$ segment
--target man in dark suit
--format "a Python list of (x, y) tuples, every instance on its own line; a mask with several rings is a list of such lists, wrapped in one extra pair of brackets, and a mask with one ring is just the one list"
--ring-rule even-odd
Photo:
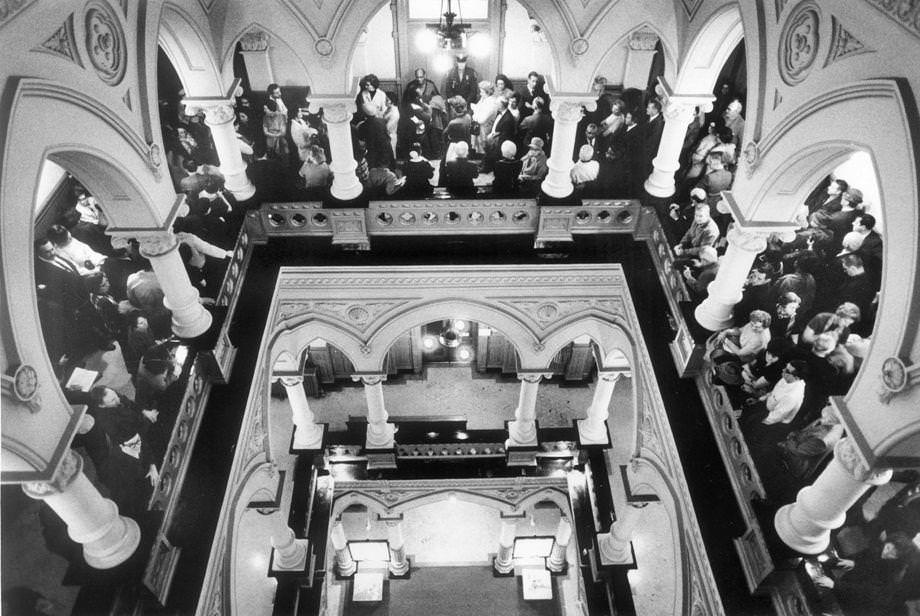
[(583, 145), (590, 145), (594, 150), (593, 160), (601, 161), (604, 157), (607, 149), (607, 141), (600, 132), (598, 126), (593, 123), (589, 123), (582, 134), (577, 134), (573, 154), (573, 160), (578, 160), (578, 155)]
[(500, 149), (502, 144), (506, 141), (515, 141), (517, 129), (517, 123), (515, 119), (508, 109), (509, 101), (506, 97), (502, 96), (499, 100), (499, 108), (495, 119), (486, 136), (486, 151), (484, 171), (489, 173), (500, 156)]
[(819, 202), (816, 199), (809, 207), (809, 214), (813, 213), (818, 210), (823, 210), (829, 214), (839, 211), (842, 207), (841, 202), (843, 195), (849, 189), (849, 185), (845, 180), (839, 179), (834, 179), (829, 184), (826, 191), (826, 196), (824, 200)]
[(644, 173), (642, 129), (637, 124), (634, 112), (626, 112), (625, 117), (625, 131), (622, 136), (623, 154), (621, 160), (625, 168), (627, 195), (635, 197), (641, 194), (643, 184), (648, 174)]
[(876, 218), (870, 214), (862, 213), (853, 220), (852, 229), (863, 236), (863, 241), (856, 253), (861, 256), (866, 270), (876, 290), (880, 289), (883, 261), (883, 241), (881, 235), (875, 230)]
[(648, 101), (646, 109), (648, 117), (646, 122), (643, 126), (643, 155), (644, 171), (647, 178), (653, 169), (653, 160), (657, 155), (664, 126), (664, 119), (661, 113), (662, 105), (658, 99), (654, 98)]
[(448, 73), (445, 79), (444, 85), (445, 99), (460, 95), (468, 104), (479, 101), (478, 76), (475, 70), (471, 67), (467, 66), (467, 57), (464, 53), (455, 57), (455, 64)]
[(543, 98), (544, 104), (544, 110), (548, 111), (550, 108), (550, 96), (545, 92), (544, 81), (541, 75), (535, 71), (531, 71), (528, 75), (526, 86), (521, 92), (521, 109), (520, 118), (522, 120), (534, 112), (533, 100), (538, 97)]

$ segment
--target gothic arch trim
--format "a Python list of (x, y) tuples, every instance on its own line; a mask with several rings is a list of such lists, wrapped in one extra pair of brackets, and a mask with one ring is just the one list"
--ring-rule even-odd
[(731, 3), (713, 14), (697, 33), (680, 62), (677, 79), (674, 85), (674, 92), (681, 94), (689, 94), (710, 95), (714, 88), (722, 67), (738, 44), (744, 37), (744, 31), (740, 9), (737, 4)]
[[(312, 78), (306, 64), (295, 46), (290, 45), (284, 38), (280, 36), (272, 29), (265, 26), (259, 22), (253, 21), (238, 30), (225, 47), (221, 57), (220, 66), (221, 74), (231, 79), (233, 75), (233, 59), (237, 45), (244, 36), (250, 32), (258, 30), (263, 31), (269, 35), (269, 50), (273, 46), (281, 45), (285, 46), (291, 55), (299, 60), (299, 68), (303, 73), (306, 84), (312, 84)], [(313, 36), (313, 41), (318, 40), (319, 36)], [(310, 29), (311, 37), (314, 31)]]
[(187, 97), (221, 96), (225, 94), (225, 90), (216, 60), (213, 47), (209, 42), (209, 37), (203, 33), (194, 20), (186, 11), (173, 3), (163, 4), (157, 34), (157, 43), (163, 49), (180, 78)]
[[(664, 59), (665, 78), (670, 84), (675, 81), (677, 74), (678, 55), (668, 39), (660, 29), (650, 22), (642, 22), (631, 29), (610, 45), (604, 51), (590, 74), (589, 79), (593, 80), (595, 76), (604, 74), (603, 67), (608, 61), (609, 55), (618, 47), (626, 45), (633, 33), (644, 30), (652, 31), (657, 35), (663, 49)], [(588, 83), (586, 89), (590, 89), (594, 81)]]

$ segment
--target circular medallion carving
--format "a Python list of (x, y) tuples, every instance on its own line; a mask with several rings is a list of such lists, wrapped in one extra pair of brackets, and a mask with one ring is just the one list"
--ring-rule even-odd
[(38, 378), (36, 370), (30, 365), (24, 364), (16, 369), (12, 377), (12, 390), (16, 398), (23, 402), (27, 402), (35, 397), (38, 387)]
[(779, 49), (779, 64), (780, 74), (784, 82), (789, 85), (796, 85), (804, 80), (810, 72), (818, 53), (819, 43), (819, 27), (820, 19), (817, 5), (809, 0), (798, 5), (790, 14), (782, 30)]
[(334, 50), (334, 46), (330, 40), (325, 38), (321, 38), (316, 41), (314, 45), (314, 48), (317, 53), (322, 56), (328, 56), (332, 54)]
[(583, 38), (577, 38), (572, 41), (571, 46), (571, 50), (574, 55), (579, 56), (584, 54), (588, 51), (589, 45), (588, 41)]
[(364, 323), (369, 319), (370, 315), (368, 311), (364, 308), (359, 306), (355, 306), (348, 309), (347, 314), (348, 318), (353, 321), (357, 323)]
[(556, 317), (558, 313), (558, 308), (555, 304), (549, 303), (540, 305), (537, 309), (536, 314), (539, 320), (547, 320), (552, 319)]
[(882, 381), (885, 388), (892, 393), (897, 393), (903, 390), (908, 382), (908, 373), (906, 365), (900, 358), (892, 356), (884, 360), (882, 367)]
[(101, 2), (90, 2), (85, 13), (85, 44), (89, 59), (98, 76), (107, 84), (113, 86), (119, 84), (124, 77), (127, 65), (127, 46), (123, 29), (115, 13), (108, 5)]

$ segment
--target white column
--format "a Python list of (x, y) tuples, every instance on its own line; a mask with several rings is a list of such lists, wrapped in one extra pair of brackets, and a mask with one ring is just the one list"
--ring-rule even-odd
[(653, 196), (663, 198), (671, 197), (675, 191), (674, 174), (679, 168), (679, 158), (688, 127), (694, 116), (696, 106), (710, 106), (714, 96), (686, 95), (672, 92), (664, 78), (659, 78), (660, 85), (656, 89), (662, 103), (662, 111), (665, 121), (657, 155), (653, 161), (653, 170), (644, 185), (647, 192)]
[[(211, 135), (219, 161), (220, 169), (226, 180), (226, 187), (238, 201), (247, 200), (255, 194), (255, 188), (246, 174), (246, 165), (243, 160), (233, 124), (235, 116), (233, 107), (234, 103), (231, 99), (225, 103), (201, 107), (205, 114), (205, 123), (211, 130)], [(197, 108), (189, 107), (188, 111), (197, 112)]]
[(348, 577), (354, 574), (357, 569), (357, 565), (352, 558), (348, 548), (343, 526), (341, 522), (335, 522), (331, 532), (330, 537), (335, 555), (334, 561), (340, 577)]
[(555, 536), (555, 540), (550, 555), (547, 559), (546, 566), (551, 572), (563, 572), (567, 565), (566, 554), (572, 533), (572, 528), (570, 523), (564, 518), (560, 518)]
[(609, 441), (609, 434), (606, 423), (609, 413), (610, 402), (617, 381), (623, 372), (599, 372), (597, 378), (591, 405), (587, 411), (587, 418), (576, 421), (581, 445), (606, 445)]
[(390, 573), (395, 576), (403, 576), (409, 572), (410, 564), (406, 556), (404, 535), (401, 521), (387, 522), (388, 541), (390, 553), (390, 561), (388, 567)]
[(382, 383), (386, 379), (386, 375), (352, 375), (354, 381), (363, 381), (368, 411), (368, 424), (365, 448), (370, 449), (393, 449), (394, 443), (395, 425), (387, 422), (388, 416), (385, 406)]
[(178, 240), (172, 232), (161, 232), (154, 235), (138, 236), (141, 255), (150, 260), (157, 279), (164, 293), (164, 306), (172, 312), (172, 328), (174, 333), (182, 338), (193, 338), (203, 334), (208, 330), (212, 322), (212, 315), (199, 303), (199, 292), (191, 285), (178, 249)]
[(783, 506), (777, 512), (773, 521), (778, 535), (788, 546), (803, 554), (819, 554), (829, 546), (831, 531), (841, 526), (845, 520), (846, 513), (871, 486), (879, 485), (889, 482), (892, 470), (871, 470), (865, 462), (854, 441), (848, 437), (839, 441), (834, 449), (834, 458), (813, 484), (802, 489), (798, 494), (795, 503)]
[(574, 190), (570, 175), (573, 164), (572, 155), (577, 134), (578, 123), (583, 116), (582, 108), (593, 110), (596, 106), (596, 98), (592, 95), (568, 95), (560, 93), (553, 95), (550, 105), (554, 120), (551, 154), (547, 162), (549, 171), (541, 186), (542, 191), (547, 195), (554, 198), (562, 198), (571, 195)]
[(647, 503), (634, 504), (628, 503), (617, 512), (618, 516), (612, 525), (609, 532), (597, 537), (602, 564), (628, 564), (632, 562), (632, 556), (630, 546), (634, 532), (643, 517), (642, 512)]
[(272, 569), (276, 571), (305, 571), (308, 556), (307, 549), (308, 540), (303, 539), (297, 540), (292, 529), (286, 527), (282, 530), (272, 535), (271, 542), (273, 549)]
[(627, 54), (623, 80), (623, 88), (636, 88), (642, 90), (647, 89), (650, 70), (656, 53), (655, 47), (660, 38), (654, 32), (642, 30), (631, 33), (627, 43)]
[(521, 447), (537, 446), (538, 444), (535, 420), (536, 416), (536, 404), (539, 384), (543, 376), (542, 374), (527, 373), (517, 375), (521, 382), (518, 405), (515, 411), (515, 420), (508, 423), (509, 439), (508, 446)]
[(72, 450), (68, 450), (50, 482), (23, 483), (22, 489), (28, 496), (45, 501), (66, 524), (69, 537), (83, 546), (83, 554), (87, 564), (98, 569), (109, 569), (121, 564), (133, 555), (140, 541), (140, 531), (136, 521), (120, 515), (117, 505), (111, 500), (103, 497), (82, 472), (83, 459)]
[(331, 188), (332, 196), (340, 200), (353, 200), (361, 195), (363, 187), (355, 172), (357, 164), (354, 158), (350, 120), (355, 109), (354, 98), (347, 96), (335, 97), (310, 97), (311, 109), (323, 108), (323, 118), (327, 127), (331, 155), (330, 168), (333, 173), (333, 182)]
[(279, 379), (285, 388), (292, 415), (294, 430), (293, 449), (313, 450), (322, 448), (323, 428), (315, 423), (315, 416), (310, 407), (303, 386), (303, 376), (286, 376)]
[(499, 539), (499, 548), (497, 556), (493, 561), (493, 566), (496, 572), (503, 574), (510, 574), (514, 567), (513, 558), (513, 548), (516, 535), (516, 523), (503, 520), (501, 527)]
[(719, 262), (719, 267), (715, 280), (708, 286), (708, 297), (696, 308), (694, 313), (698, 324), (711, 331), (719, 331), (731, 325), (733, 308), (741, 298), (744, 284), (757, 255), (765, 250), (767, 234), (742, 227), (735, 223), (727, 234), (728, 249)]

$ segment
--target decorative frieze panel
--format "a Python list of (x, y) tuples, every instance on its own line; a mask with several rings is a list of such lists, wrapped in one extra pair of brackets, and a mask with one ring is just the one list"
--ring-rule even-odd
[(916, 36), (920, 37), (920, 0), (866, 0), (871, 4), (897, 23)]
[(850, 57), (874, 51), (868, 48), (851, 33), (844, 28), (836, 16), (832, 16), (832, 38), (828, 54), (824, 64), (825, 67), (839, 60)]
[(74, 17), (72, 13), (57, 30), (37, 47), (33, 51), (48, 53), (65, 59), (76, 64), (82, 68), (83, 64), (78, 52), (77, 45), (74, 33)]

